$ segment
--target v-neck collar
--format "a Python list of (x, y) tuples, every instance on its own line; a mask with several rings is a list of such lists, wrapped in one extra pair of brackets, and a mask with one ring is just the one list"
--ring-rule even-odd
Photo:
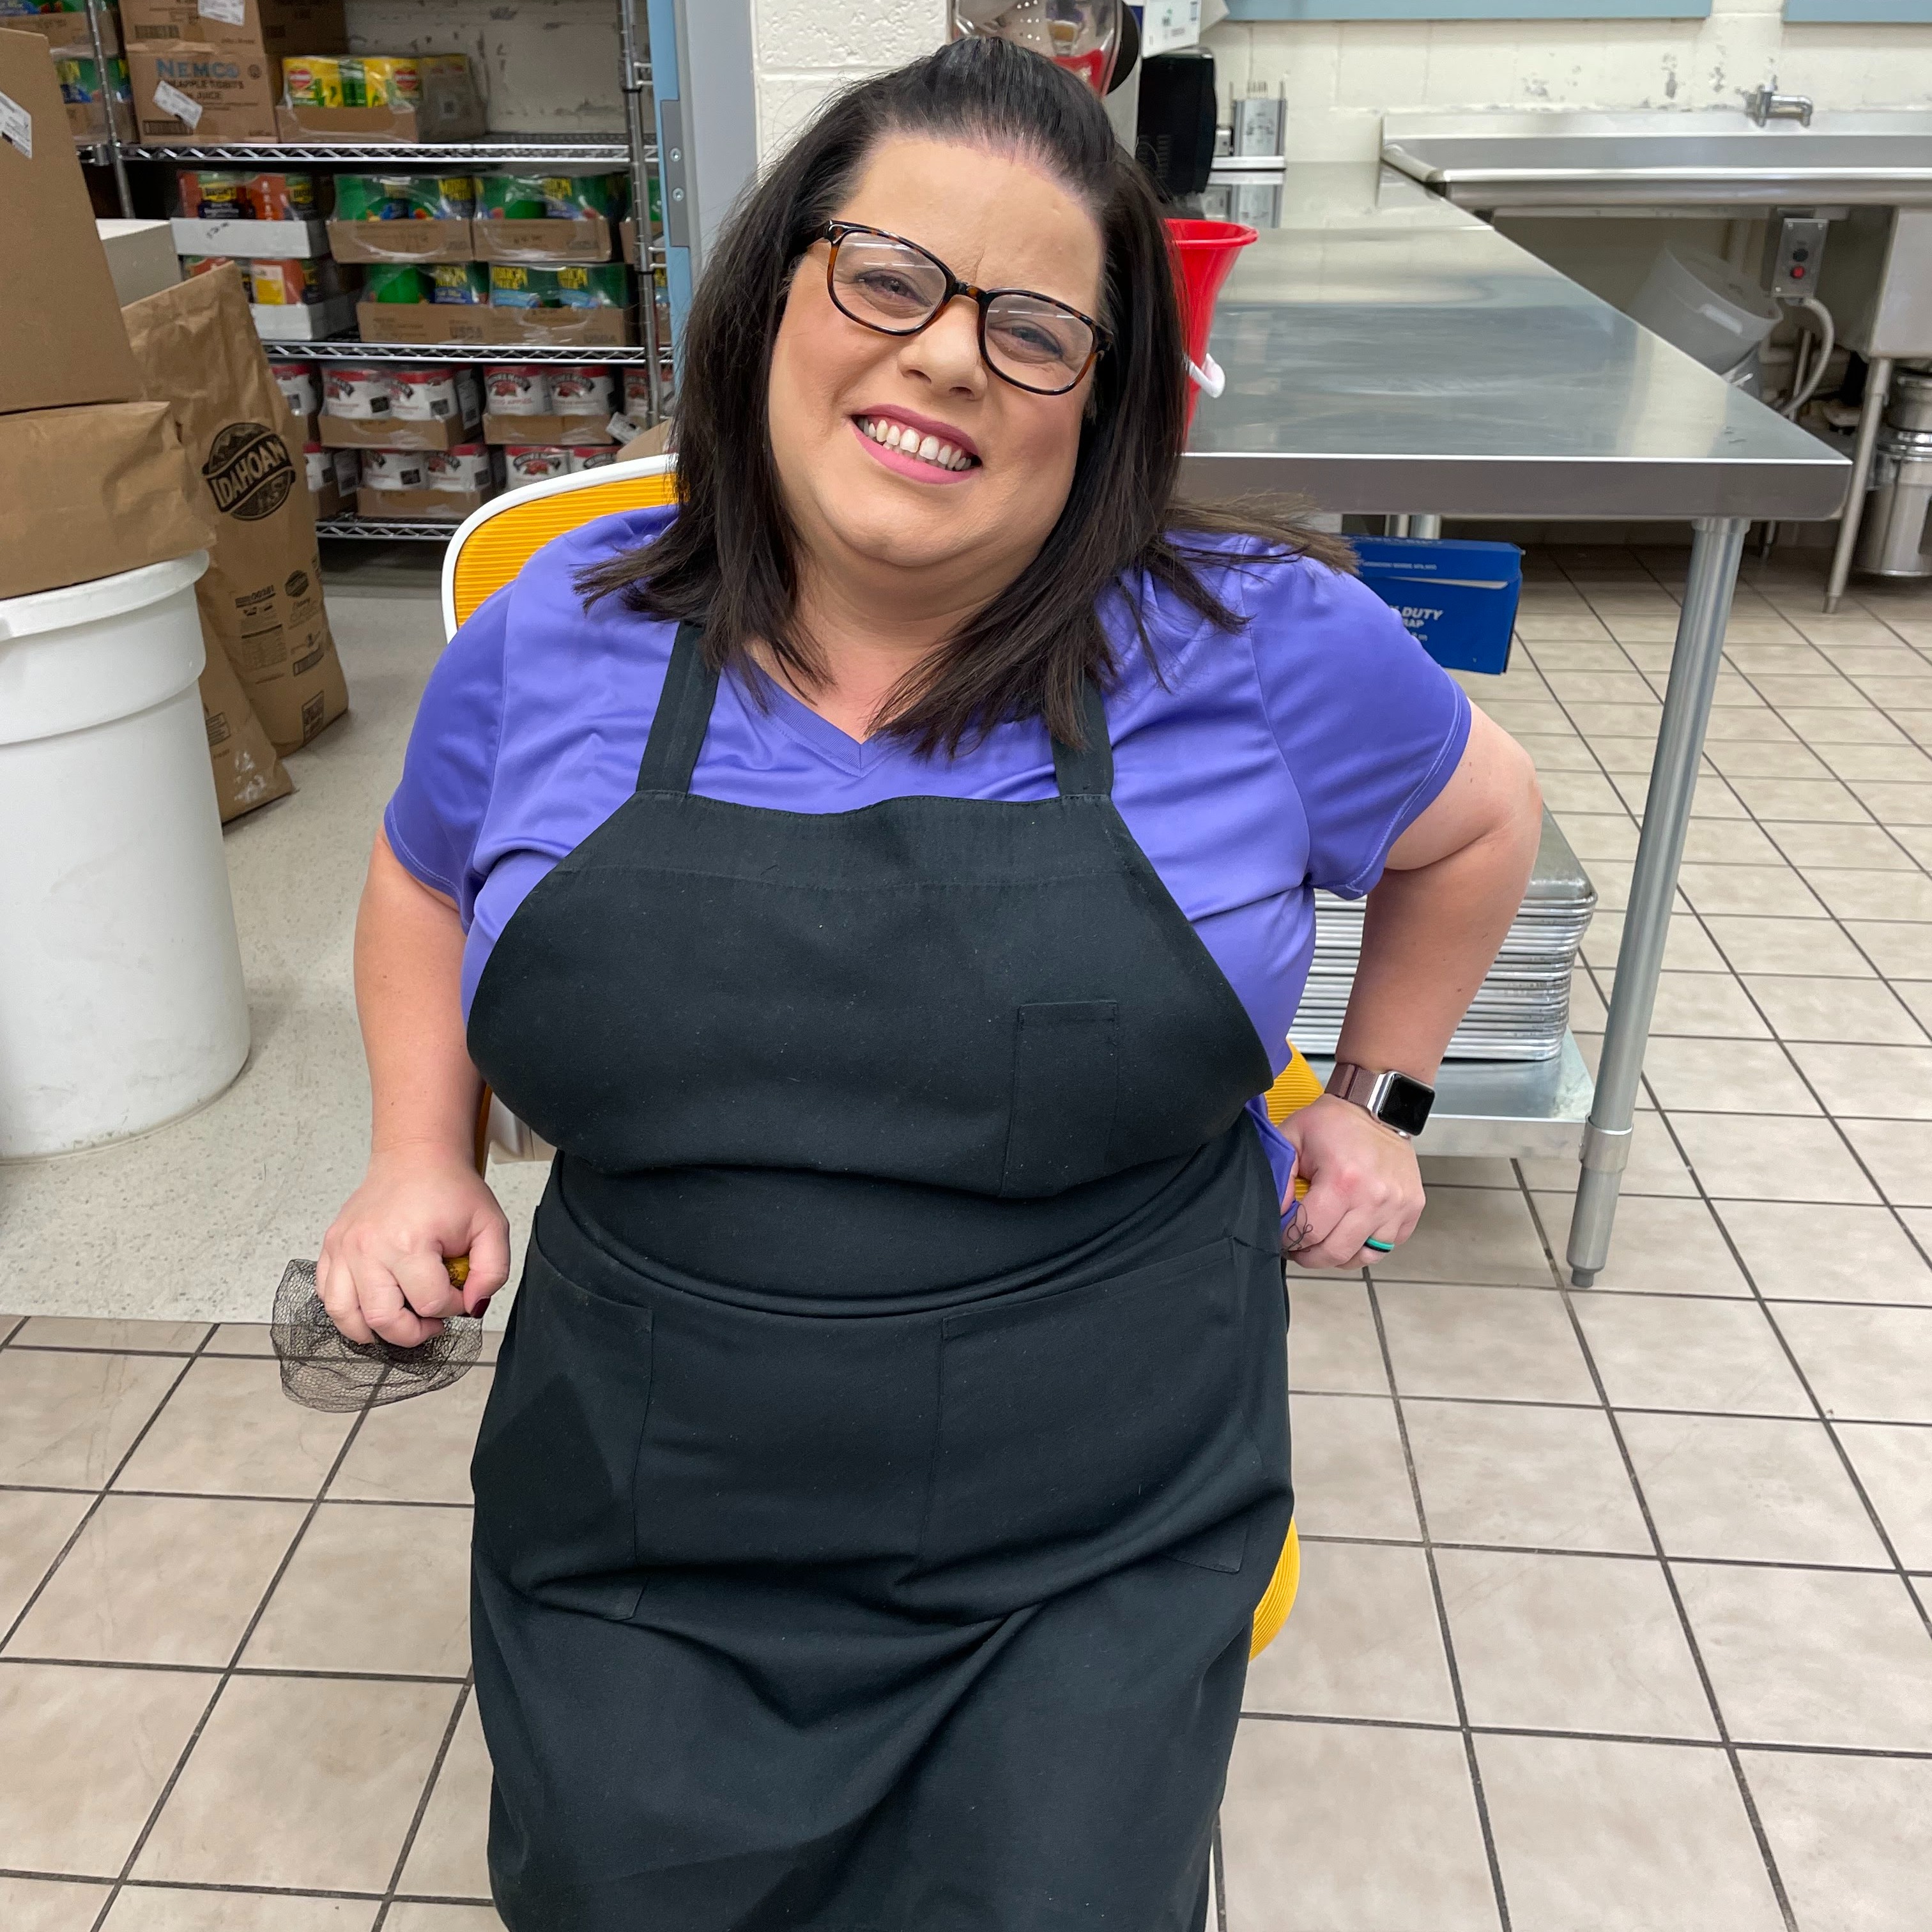
[[(766, 712), (788, 734), (814, 753), (844, 772), (856, 776), (872, 772), (891, 757), (898, 746), (891, 736), (878, 733), (864, 741), (856, 740), (811, 708), (779, 681), (761, 669), (752, 667), (738, 693), (741, 703), (755, 712), (763, 696)], [(749, 688), (750, 676), (760, 680), (758, 689)]]

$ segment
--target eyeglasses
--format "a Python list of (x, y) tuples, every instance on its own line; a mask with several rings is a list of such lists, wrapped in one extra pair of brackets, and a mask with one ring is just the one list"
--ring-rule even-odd
[(832, 222), (817, 236), (831, 243), (826, 282), (830, 298), (843, 314), (864, 326), (889, 335), (912, 336), (927, 328), (954, 298), (964, 294), (978, 304), (980, 352), (990, 370), (1012, 386), (1038, 394), (1062, 394), (1077, 385), (1111, 341), (1101, 323), (1055, 298), (1019, 289), (984, 290), (963, 282), (936, 257), (912, 242), (864, 225)]

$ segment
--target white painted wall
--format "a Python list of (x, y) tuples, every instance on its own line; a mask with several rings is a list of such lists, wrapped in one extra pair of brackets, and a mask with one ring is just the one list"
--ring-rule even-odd
[(946, 36), (948, 11), (945, 0), (753, 0), (760, 154), (768, 157), (777, 151), (830, 94), (850, 81), (902, 64), (939, 46)]
[(1821, 109), (1924, 106), (1932, 93), (1932, 26), (1786, 25), (1776, 0), (1715, 0), (1706, 20), (1362, 22), (1239, 25), (1224, 20), (1207, 33), (1224, 100), (1257, 81), (1269, 92), (1285, 80), (1290, 116), (1289, 152), (1303, 159), (1366, 158), (1376, 153), (1383, 113), (1502, 107), (1616, 110), (1733, 107), (1775, 74), (1782, 91), (1810, 95)]

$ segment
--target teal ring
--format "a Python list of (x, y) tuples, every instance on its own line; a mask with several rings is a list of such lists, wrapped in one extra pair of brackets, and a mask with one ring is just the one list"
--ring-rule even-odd
[(1392, 1252), (1394, 1244), (1372, 1238), (1364, 1240), (1364, 1246), (1372, 1251), (1383, 1254)]

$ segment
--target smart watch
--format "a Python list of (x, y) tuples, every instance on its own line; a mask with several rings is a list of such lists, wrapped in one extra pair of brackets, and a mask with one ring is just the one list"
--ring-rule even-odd
[(1436, 1095), (1434, 1088), (1398, 1071), (1375, 1071), (1348, 1062), (1336, 1062), (1324, 1088), (1328, 1094), (1363, 1108), (1382, 1124), (1407, 1138), (1419, 1135), (1427, 1121)]

